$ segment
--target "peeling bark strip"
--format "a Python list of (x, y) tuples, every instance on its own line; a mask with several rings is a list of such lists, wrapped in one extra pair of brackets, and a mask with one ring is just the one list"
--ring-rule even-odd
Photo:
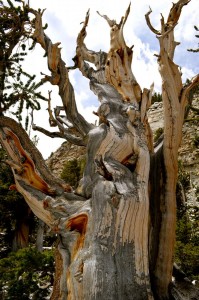
[[(32, 38), (41, 45), (48, 57), (48, 67), (52, 76), (45, 75), (43, 82), (48, 81), (58, 86), (63, 105), (56, 108), (53, 116), (49, 94), (48, 109), (51, 126), (58, 127), (58, 132), (50, 132), (35, 125), (33, 127), (52, 137), (62, 137), (75, 144), (87, 146), (87, 161), (83, 177), (76, 191), (72, 191), (70, 186), (53, 177), (47, 168), (40, 154), (19, 124), (9, 118), (0, 116), (0, 139), (10, 158), (8, 162), (12, 168), (16, 184), (15, 188), (23, 195), (33, 212), (51, 228), (59, 237), (55, 258), (56, 267), (54, 288), (50, 299), (63, 300), (122, 300), (169, 299), (169, 285), (172, 278), (176, 207), (175, 190), (177, 174), (177, 152), (180, 144), (182, 127), (187, 95), (199, 81), (199, 76), (196, 76), (188, 86), (183, 87), (178, 67), (173, 61), (174, 52), (176, 45), (173, 32), (179, 18), (183, 6), (187, 4), (189, 0), (179, 0), (171, 9), (166, 23), (162, 16), (160, 32), (152, 27), (149, 17), (151, 10), (146, 15), (147, 25), (157, 35), (160, 45), (160, 52), (158, 59), (162, 80), (165, 128), (163, 144), (153, 150), (153, 139), (147, 116), (147, 110), (150, 106), (153, 88), (142, 90), (136, 80), (131, 69), (133, 53), (132, 48), (126, 45), (123, 34), (123, 29), (130, 11), (130, 4), (119, 24), (102, 14), (110, 27), (110, 49), (108, 53), (89, 50), (84, 43), (89, 19), (88, 11), (77, 40), (77, 44), (74, 68), (78, 68), (90, 81), (90, 87), (99, 100), (99, 108), (95, 113), (99, 118), (99, 126), (90, 125), (78, 112), (75, 101), (74, 91), (68, 76), (69, 71), (61, 57), (60, 43), (53, 44), (42, 28), (42, 11), (28, 10), (36, 16), (32, 24), (35, 31)], [(184, 299), (178, 292), (179, 284), (175, 284), (170, 291), (174, 299)], [(66, 117), (60, 116), (61, 111), (65, 113)]]

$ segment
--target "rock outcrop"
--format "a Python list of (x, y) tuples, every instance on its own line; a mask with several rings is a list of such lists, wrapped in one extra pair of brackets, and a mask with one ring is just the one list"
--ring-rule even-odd
[(48, 166), (55, 176), (56, 176), (60, 177), (61, 173), (66, 162), (70, 160), (77, 159), (81, 159), (86, 153), (86, 148), (82, 146), (77, 146), (72, 144), (68, 142), (64, 142), (58, 150), (53, 153), (47, 160), (46, 162)]

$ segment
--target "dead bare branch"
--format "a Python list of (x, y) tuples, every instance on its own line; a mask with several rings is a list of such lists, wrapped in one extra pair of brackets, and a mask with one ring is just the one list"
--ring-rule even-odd
[(51, 107), (51, 95), (52, 91), (48, 91), (49, 98), (48, 99), (48, 107), (49, 119), (49, 123), (51, 127), (56, 127), (57, 125), (56, 119), (54, 118)]
[(145, 15), (146, 22), (151, 31), (157, 35), (161, 34), (160, 33), (160, 31), (156, 30), (152, 25), (150, 19), (150, 17), (149, 17), (152, 12), (151, 6), (150, 8), (149, 6), (149, 10)]
[[(66, 67), (64, 62), (61, 57), (61, 48), (59, 48), (60, 43), (53, 44), (48, 36), (44, 32), (42, 25), (42, 15), (44, 11), (40, 12), (32, 9), (29, 11), (35, 15), (35, 31), (33, 37), (43, 48), (46, 51), (48, 59), (48, 67), (51, 72), (51, 76), (45, 75), (43, 82), (48, 81), (54, 85), (58, 85), (59, 89), (59, 93), (62, 100), (63, 105), (67, 118), (73, 125), (77, 131), (83, 138), (87, 135), (89, 131), (93, 126), (86, 121), (83, 116), (79, 114), (76, 105), (74, 91), (69, 79), (68, 70)], [(49, 107), (50, 121), (53, 125), (56, 125), (54, 116), (52, 118), (51, 108)], [(87, 16), (86, 22), (88, 22), (88, 14)]]

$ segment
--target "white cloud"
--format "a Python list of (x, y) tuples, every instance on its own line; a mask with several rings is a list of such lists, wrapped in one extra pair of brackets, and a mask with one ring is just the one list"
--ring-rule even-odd
[(185, 67), (182, 67), (181, 69), (183, 82), (187, 81), (186, 80), (186, 79), (190, 79), (190, 78), (194, 77), (195, 74), (194, 74), (193, 70)]

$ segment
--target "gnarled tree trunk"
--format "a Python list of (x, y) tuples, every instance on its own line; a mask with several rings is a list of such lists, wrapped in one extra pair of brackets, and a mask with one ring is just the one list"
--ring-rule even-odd
[[(54, 117), (49, 104), (49, 110), (51, 125), (59, 127), (59, 133), (54, 132), (54, 136), (61, 136), (73, 143), (87, 147), (87, 162), (82, 180), (75, 191), (49, 173), (41, 156), (20, 126), (14, 121), (6, 117), (0, 117), (0, 139), (11, 158), (8, 162), (13, 170), (18, 191), (23, 195), (33, 212), (59, 235), (59, 244), (56, 251), (56, 270), (54, 287), (51, 299), (93, 299), (136, 299), (169, 299), (169, 288), (172, 278), (175, 231), (176, 206), (175, 191), (177, 172), (177, 153), (181, 138), (181, 133), (187, 94), (198, 81), (198, 76), (187, 87), (183, 88), (179, 71), (173, 60), (175, 45), (173, 32), (183, 6), (190, 1), (180, 1), (172, 7), (167, 22), (161, 20), (161, 31), (156, 31), (152, 26), (149, 19), (149, 12), (146, 16), (149, 27), (157, 34), (160, 44), (160, 53), (158, 59), (163, 85), (164, 121), (164, 140), (157, 148), (153, 149), (153, 139), (147, 117), (147, 110), (150, 105), (152, 90), (141, 89), (132, 72), (131, 67), (133, 52), (126, 44), (123, 35), (123, 28), (130, 11), (130, 5), (119, 24), (105, 16), (101, 16), (109, 23), (111, 31), (110, 39), (111, 41), (109, 53), (89, 51), (84, 43), (89, 17), (88, 13), (77, 39), (75, 65), (90, 81), (90, 88), (97, 95), (100, 104), (97, 113), (99, 120), (99, 126), (89, 125), (77, 111), (73, 88), (69, 80), (68, 73), (60, 53), (59, 44), (52, 44), (51, 40), (46, 36), (42, 27), (42, 11), (29, 10), (35, 15), (35, 31), (33, 38), (45, 49), (48, 59), (48, 66), (52, 76), (47, 76), (43, 79), (57, 85), (64, 106), (56, 109)], [(170, 291), (175, 299), (183, 299), (175, 286)], [(67, 120), (63, 119), (59, 114), (61, 110), (65, 112)], [(35, 126), (34, 127), (52, 136), (53, 134)], [(87, 62), (96, 65), (94, 69)]]

